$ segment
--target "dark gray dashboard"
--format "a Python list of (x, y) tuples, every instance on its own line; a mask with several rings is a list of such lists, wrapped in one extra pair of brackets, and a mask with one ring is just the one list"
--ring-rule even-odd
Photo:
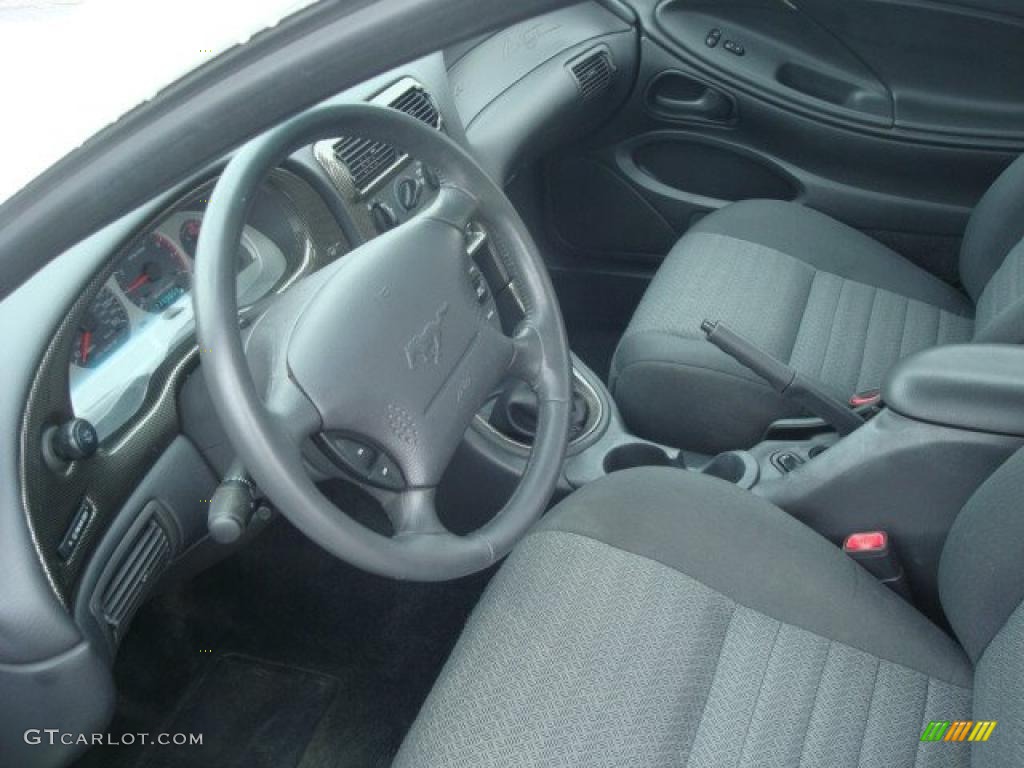
[(478, 159), (498, 180), (506, 183), (519, 167), (563, 143), (593, 130), (620, 106), (633, 86), (637, 70), (639, 37), (633, 26), (604, 5), (589, 1), (516, 24), (494, 35), (448, 52), (449, 76), (454, 103), (466, 128), (467, 138)]

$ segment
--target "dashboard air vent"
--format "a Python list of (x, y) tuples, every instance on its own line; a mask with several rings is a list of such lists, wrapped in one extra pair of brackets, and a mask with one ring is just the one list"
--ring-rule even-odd
[(440, 114), (430, 95), (422, 87), (412, 87), (392, 101), (389, 106), (410, 115), (435, 128), (440, 128)]
[(354, 138), (342, 138), (333, 147), (338, 159), (348, 170), (357, 189), (361, 192), (370, 185), (374, 179), (398, 160), (398, 153), (393, 147), (373, 140)]
[(614, 67), (609, 53), (605, 50), (599, 50), (584, 57), (572, 65), (571, 70), (580, 92), (582, 99), (586, 101), (599, 95), (606, 91), (611, 84)]
[[(381, 176), (406, 157), (389, 145), (370, 139), (345, 137), (336, 141), (333, 146), (335, 156), (347, 169), (358, 192), (363, 193)], [(383, 101), (386, 105), (403, 112), (437, 129), (441, 129), (441, 115), (431, 96), (419, 85), (405, 87), (398, 95)]]
[(171, 543), (163, 527), (154, 519), (146, 525), (126, 553), (104, 592), (101, 603), (103, 618), (112, 629), (115, 639), (119, 640), (134, 612), (141, 602), (146, 590), (160, 573), (171, 557)]

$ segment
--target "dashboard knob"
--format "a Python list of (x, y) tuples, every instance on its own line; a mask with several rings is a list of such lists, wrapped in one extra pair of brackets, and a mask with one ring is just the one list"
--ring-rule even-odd
[(375, 227), (379, 234), (385, 232), (396, 226), (398, 222), (397, 215), (386, 205), (379, 202), (374, 202), (370, 207), (371, 216)]
[(98, 435), (93, 425), (85, 419), (75, 418), (63, 424), (51, 433), (51, 445), (54, 455), (66, 461), (72, 461), (86, 459), (95, 454), (99, 444)]
[(397, 191), (399, 202), (406, 211), (410, 211), (416, 208), (420, 201), (422, 192), (421, 184), (415, 179), (409, 178), (400, 180)]

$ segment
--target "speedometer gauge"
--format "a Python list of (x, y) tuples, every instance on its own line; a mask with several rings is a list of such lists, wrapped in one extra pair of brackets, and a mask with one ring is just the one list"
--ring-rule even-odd
[(103, 288), (97, 296), (82, 319), (74, 344), (72, 355), (73, 363), (84, 368), (93, 368), (100, 364), (110, 353), (126, 339), (129, 333), (129, 320), (125, 307), (109, 288)]
[(187, 259), (170, 239), (159, 233), (149, 235), (126, 256), (115, 274), (118, 285), (132, 303), (147, 312), (158, 313), (170, 306), (190, 289), (190, 268)]

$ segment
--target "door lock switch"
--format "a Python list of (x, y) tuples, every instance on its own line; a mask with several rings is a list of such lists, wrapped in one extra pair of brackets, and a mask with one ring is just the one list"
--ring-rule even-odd
[(742, 44), (732, 40), (726, 40), (723, 44), (723, 49), (737, 56), (743, 56), (745, 53), (745, 48)]

